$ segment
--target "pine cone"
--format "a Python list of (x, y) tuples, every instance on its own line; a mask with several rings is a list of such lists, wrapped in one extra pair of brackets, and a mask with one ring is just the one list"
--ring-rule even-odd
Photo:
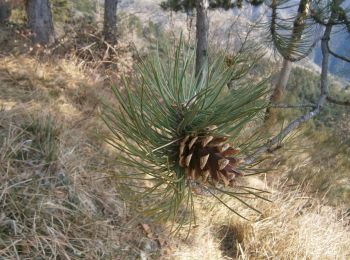
[(209, 135), (197, 136), (193, 135), (193, 136), (188, 135), (182, 139), (179, 145), (179, 166), (186, 168), (187, 178), (194, 180), (201, 178), (204, 183), (207, 183), (210, 179), (215, 185), (217, 182), (221, 182), (226, 186), (234, 186), (236, 176), (242, 175), (242, 173), (236, 169), (240, 161), (232, 156), (240, 152), (240, 149), (234, 148), (227, 143), (227, 137), (223, 136), (215, 136)]

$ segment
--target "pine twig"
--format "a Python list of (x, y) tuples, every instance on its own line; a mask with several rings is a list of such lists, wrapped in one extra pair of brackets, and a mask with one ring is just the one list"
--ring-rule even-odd
[(328, 98), (328, 71), (329, 55), (329, 51), (327, 46), (330, 39), (330, 36), (333, 25), (331, 23), (326, 26), (326, 29), (322, 38), (321, 44), (322, 54), (323, 54), (321, 76), (321, 94), (317, 103), (315, 109), (301, 116), (293, 121), (276, 136), (271, 139), (266, 145), (260, 148), (252, 155), (245, 160), (245, 164), (248, 165), (252, 163), (257, 159), (260, 154), (267, 152), (271, 149), (272, 146), (278, 143), (292, 131), (298, 127), (303, 123), (309, 120), (319, 114), (326, 101)]
[(350, 58), (348, 57), (346, 57), (342, 55), (336, 53), (330, 49), (329, 43), (328, 41), (327, 46), (328, 50), (330, 54), (336, 58), (337, 58), (343, 61), (350, 63)]
[(318, 106), (315, 104), (294, 104), (296, 105), (292, 104), (274, 104), (272, 105), (271, 106), (271, 107), (276, 108), (301, 108), (299, 109), (306, 108), (315, 108)]
[(350, 58), (348, 57), (343, 56), (334, 52), (330, 49), (329, 44), (327, 44), (327, 47), (330, 54), (336, 58), (346, 62), (349, 63), (350, 63)]

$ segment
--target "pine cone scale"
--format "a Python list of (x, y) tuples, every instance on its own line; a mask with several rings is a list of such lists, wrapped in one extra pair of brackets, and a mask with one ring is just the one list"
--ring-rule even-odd
[(200, 169), (203, 170), (207, 164), (210, 154), (208, 153), (207, 155), (200, 157)]
[(203, 148), (207, 146), (214, 138), (213, 136), (209, 136), (205, 137), (202, 141), (202, 143), (201, 143)]

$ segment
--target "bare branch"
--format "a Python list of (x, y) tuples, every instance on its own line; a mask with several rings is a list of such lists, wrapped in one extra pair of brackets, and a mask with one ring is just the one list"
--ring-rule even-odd
[[(301, 124), (309, 120), (314, 117), (320, 113), (320, 108), (321, 108), (318, 104), (317, 108), (296, 119), (293, 121), (276, 136), (269, 141), (266, 145), (260, 148), (252, 155), (245, 160), (245, 164), (250, 164), (254, 162), (260, 154), (264, 153), (270, 150), (273, 145), (277, 144), (282, 141), (282, 139), (288, 135), (291, 131), (297, 128)], [(320, 100), (324, 98), (325, 98), (324, 95), (321, 95)]]
[(337, 58), (343, 61), (350, 63), (350, 58), (340, 55), (332, 51), (329, 46), (329, 42), (327, 45), (327, 46), (329, 53), (336, 58)]
[(273, 153), (278, 150), (282, 148), (283, 146), (283, 144), (278, 144), (277, 146), (268, 148), (267, 152), (269, 153)]
[(276, 108), (301, 108), (299, 109), (306, 108), (315, 108), (318, 106), (315, 104), (295, 104), (297, 105), (289, 104), (274, 104), (272, 105), (271, 106), (271, 107)]
[(329, 55), (329, 51), (327, 46), (330, 39), (330, 36), (333, 25), (331, 23), (326, 25), (326, 29), (323, 36), (321, 43), (322, 55), (323, 53), (321, 76), (321, 94), (314, 110), (311, 111), (298, 118), (293, 121), (276, 136), (271, 139), (266, 145), (260, 148), (252, 155), (245, 160), (246, 165), (253, 163), (257, 159), (260, 154), (267, 152), (275, 145), (280, 143), (284, 137), (285, 137), (292, 131), (298, 127), (303, 123), (309, 120), (314, 117), (320, 113), (321, 109), (324, 105), (328, 96), (328, 71)]
[(350, 106), (350, 101), (348, 100), (343, 101), (339, 100), (337, 100), (329, 96), (327, 96), (327, 101), (334, 104), (346, 106)]

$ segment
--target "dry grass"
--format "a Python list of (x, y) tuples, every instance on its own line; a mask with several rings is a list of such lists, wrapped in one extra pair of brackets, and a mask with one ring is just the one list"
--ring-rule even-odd
[(342, 122), (337, 122), (333, 128), (327, 127), (314, 127), (306, 126), (281, 149), (276, 153), (271, 156), (270, 164), (277, 166), (275, 173), (271, 175), (271, 178), (278, 176), (288, 181), (289, 185), (303, 185), (309, 193), (313, 193), (313, 196), (321, 197), (325, 200), (327, 204), (334, 206), (343, 205), (349, 208), (350, 196), (350, 134), (349, 127), (346, 125), (350, 123), (345, 120)]
[(349, 218), (346, 219), (345, 214), (339, 209), (335, 209), (325, 205), (317, 199), (311, 198), (305, 193), (299, 190), (295, 190), (284, 194), (277, 194), (273, 196), (274, 203), (272, 207), (268, 209), (265, 217), (251, 226), (251, 231), (245, 237), (243, 243), (244, 249), (241, 254), (241, 259), (259, 258), (257, 259), (268, 258), (274, 259), (281, 257), (285, 259), (346, 259), (350, 256), (350, 252), (347, 246), (350, 242), (348, 222), (349, 224)]
[[(2, 131), (0, 199), (2, 211), (0, 218), (0, 258), (11, 259), (74, 259), (78, 258), (91, 259), (107, 258), (122, 254), (124, 249), (131, 246), (125, 241), (119, 240), (123, 229), (121, 225), (125, 220), (125, 214), (121, 202), (117, 199), (115, 190), (108, 183), (106, 176), (100, 167), (104, 165), (97, 161), (101, 155), (97, 149), (89, 142), (84, 142), (81, 137), (77, 140), (68, 144), (59, 140), (69, 134), (75, 134), (71, 131), (63, 133), (63, 128), (55, 129), (57, 122), (53, 123), (53, 118), (39, 116), (38, 112), (28, 115), (28, 108), (23, 112), (21, 121), (10, 117), (11, 121), (2, 120), (1, 125), (6, 129)], [(22, 111), (17, 111), (15, 116)]]
[[(254, 201), (250, 202), (264, 213), (262, 217), (233, 201), (227, 201), (230, 205), (253, 221), (245, 221), (209, 199), (204, 202), (199, 197), (196, 210), (197, 224), (186, 241), (186, 229), (177, 237), (170, 237), (167, 226), (148, 223), (147, 219), (132, 214), (118, 198), (118, 192), (109, 173), (118, 170), (112, 153), (97, 136), (106, 130), (98, 117), (98, 103), (101, 98), (110, 99), (109, 87), (104, 82), (106, 75), (95, 67), (86, 66), (77, 58), (64, 59), (57, 57), (51, 60), (41, 59), (26, 54), (17, 56), (3, 56), (0, 65), (0, 208), (0, 259), (198, 259), (350, 259), (350, 251), (347, 247), (350, 243), (349, 221), (340, 207), (327, 206), (326, 202), (309, 196), (307, 188), (289, 187), (281, 184), (271, 185), (273, 203)], [(266, 186), (265, 182), (255, 178), (249, 181), (259, 188)], [(303, 165), (300, 158), (293, 162), (295, 168)]]
[[(118, 198), (108, 172), (115, 167), (108, 151), (102, 151), (102, 143), (97, 134), (97, 130), (104, 130), (99, 125), (96, 104), (104, 94), (100, 79), (91, 77), (72, 61), (60, 60), (41, 62), (27, 55), (16, 57), (4, 57), (0, 65), (0, 84), (1, 88), (0, 107), (0, 205), (1, 209), (0, 220), (0, 259), (104, 259), (133, 258), (139, 254), (138, 246), (139, 240), (144, 236), (141, 229), (128, 224), (130, 216)], [(95, 87), (100, 87), (98, 92)]]
[(166, 258), (173, 259), (348, 259), (350, 255), (348, 245), (350, 241), (349, 216), (346, 216), (344, 211), (326, 205), (318, 199), (310, 197), (300, 188), (291, 190), (279, 184), (275, 188), (285, 192), (276, 191), (271, 195), (272, 203), (257, 201), (252, 202), (259, 210), (263, 211), (263, 216), (257, 216), (248, 211), (237, 203), (231, 201), (230, 204), (254, 221), (244, 221), (225, 209), (220, 207), (212, 208), (213, 204), (202, 205), (197, 211), (199, 218), (198, 225), (193, 231), (189, 239), (189, 243), (183, 244), (177, 244), (177, 249)]

